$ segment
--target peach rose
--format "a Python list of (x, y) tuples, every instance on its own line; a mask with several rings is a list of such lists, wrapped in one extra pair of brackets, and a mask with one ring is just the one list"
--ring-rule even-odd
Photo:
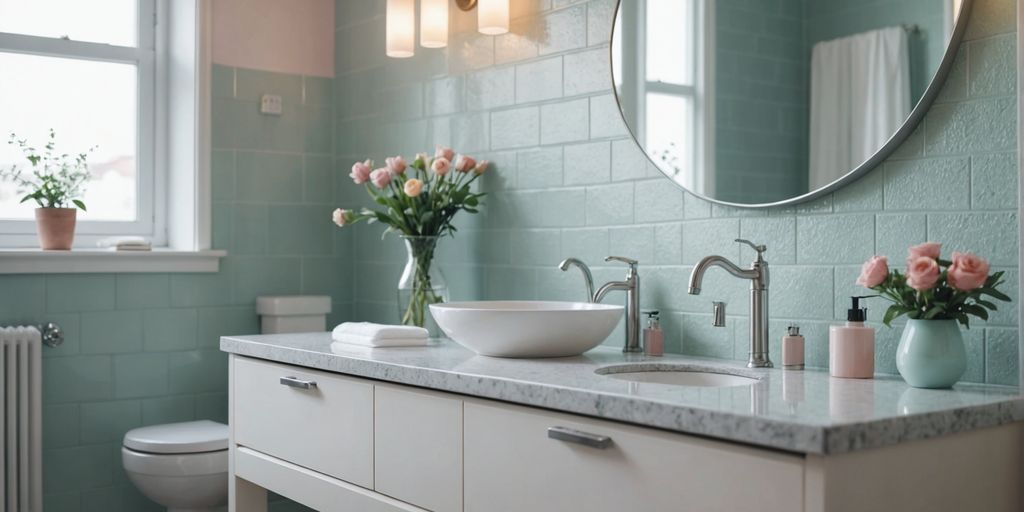
[(487, 169), (489, 165), (489, 160), (481, 160), (475, 167), (474, 172), (479, 175), (484, 173)]
[(370, 180), (377, 188), (383, 189), (389, 185), (392, 180), (392, 173), (386, 168), (380, 168), (373, 171), (370, 175)]
[(953, 251), (952, 256), (952, 263), (947, 272), (949, 284), (954, 288), (958, 290), (968, 292), (984, 286), (990, 270), (990, 265), (985, 259), (969, 253), (961, 253)]
[(909, 248), (908, 253), (908, 261), (921, 257), (927, 257), (933, 259), (938, 259), (940, 256), (941, 244), (933, 242), (926, 242)]
[(908, 263), (907, 274), (907, 284), (912, 288), (919, 291), (925, 291), (934, 287), (940, 276), (940, 270), (938, 264), (935, 259), (927, 256), (922, 256), (911, 259)]
[(351, 221), (350, 216), (351, 211), (339, 208), (333, 211), (332, 218), (333, 222), (340, 227), (343, 227)]
[(449, 172), (450, 166), (450, 161), (443, 157), (436, 157), (432, 164), (432, 168), (435, 173), (440, 176), (444, 176)]
[(357, 162), (352, 166), (350, 176), (356, 184), (363, 184), (369, 180), (371, 172), (372, 160), (367, 160), (363, 162)]
[(422, 192), (423, 183), (421, 180), (413, 178), (408, 180), (404, 185), (403, 189), (406, 195), (413, 198), (417, 197)]
[(472, 158), (465, 155), (459, 155), (456, 161), (455, 166), (456, 171), (465, 173), (475, 168), (477, 162)]
[(397, 156), (393, 157), (389, 157), (385, 159), (386, 164), (387, 168), (395, 174), (404, 174), (407, 167), (406, 162), (402, 156)]
[(438, 145), (435, 152), (435, 158), (444, 158), (450, 162), (454, 159), (455, 155), (454, 151), (450, 148), (444, 146)]
[(872, 288), (883, 283), (889, 274), (889, 269), (887, 263), (887, 258), (883, 256), (874, 256), (863, 264), (860, 276), (857, 278), (856, 283), (867, 288)]

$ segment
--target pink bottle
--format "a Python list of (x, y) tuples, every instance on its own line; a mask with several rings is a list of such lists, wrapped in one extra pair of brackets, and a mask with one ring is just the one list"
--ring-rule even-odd
[(791, 324), (788, 328), (788, 335), (783, 337), (782, 342), (782, 368), (788, 370), (803, 370), (805, 366), (805, 340), (799, 331), (799, 327)]
[(648, 324), (643, 333), (644, 353), (649, 356), (663, 356), (663, 351), (664, 347), (663, 340), (663, 332), (659, 324), (658, 310), (645, 313), (648, 315)]
[(859, 307), (859, 300), (869, 297), (852, 297), (852, 308), (848, 310), (848, 317), (845, 325), (834, 325), (830, 327), (829, 346), (830, 373), (832, 377), (868, 379), (873, 378), (874, 372), (875, 330), (864, 325), (867, 309)]

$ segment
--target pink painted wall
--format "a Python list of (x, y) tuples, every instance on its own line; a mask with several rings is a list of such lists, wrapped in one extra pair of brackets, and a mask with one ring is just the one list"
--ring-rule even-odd
[(334, 0), (213, 0), (213, 62), (223, 65), (297, 74), (334, 77)]

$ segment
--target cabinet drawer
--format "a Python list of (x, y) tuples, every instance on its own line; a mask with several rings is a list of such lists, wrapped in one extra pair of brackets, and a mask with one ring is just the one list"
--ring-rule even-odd
[[(235, 357), (233, 382), (235, 443), (363, 487), (373, 488), (373, 386), (366, 382), (333, 374), (251, 359)], [(289, 386), (281, 382), (282, 377), (291, 378), (293, 382), (316, 382), (308, 389)]]
[[(721, 512), (744, 510), (791, 512), (803, 510), (803, 457), (591, 419), (515, 406), (474, 401), (465, 402), (465, 512), (529, 511), (533, 512), (577, 510), (619, 512), (623, 510)], [(603, 448), (549, 437), (548, 427), (559, 427), (610, 438), (610, 443)], [(570, 433), (569, 439), (584, 441)]]
[(377, 385), (375, 391), (375, 490), (384, 494), (435, 512), (462, 512), (462, 400), (438, 393), (386, 385)]

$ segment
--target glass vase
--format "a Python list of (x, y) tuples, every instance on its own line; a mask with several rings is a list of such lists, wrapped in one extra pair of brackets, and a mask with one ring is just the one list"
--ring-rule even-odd
[(910, 386), (921, 388), (948, 388), (954, 385), (965, 372), (967, 365), (965, 348), (960, 328), (956, 320), (928, 320), (912, 319), (907, 322), (897, 349), (896, 359), (897, 367), (901, 375)]
[(437, 337), (438, 331), (431, 320), (429, 309), (430, 304), (445, 302), (449, 299), (447, 283), (440, 269), (433, 265), (436, 247), (440, 237), (434, 236), (403, 236), (408, 258), (398, 286), (398, 303), (400, 320), (403, 325), (412, 325), (428, 328), (432, 337)]

